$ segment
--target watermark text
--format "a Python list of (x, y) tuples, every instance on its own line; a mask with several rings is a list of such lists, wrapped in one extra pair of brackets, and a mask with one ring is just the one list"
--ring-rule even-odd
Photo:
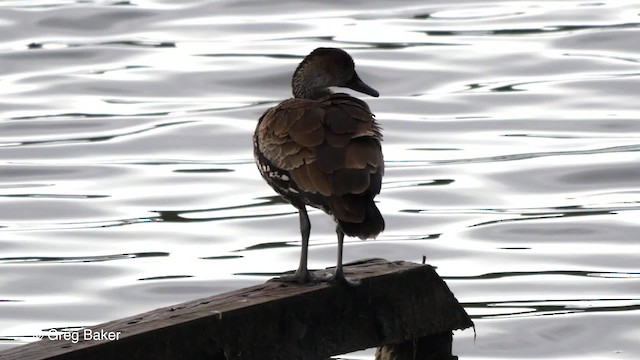
[(41, 338), (46, 338), (52, 341), (62, 340), (65, 341), (70, 341), (75, 344), (81, 340), (86, 341), (116, 341), (120, 339), (121, 331), (106, 331), (102, 329), (84, 329), (77, 331), (60, 331), (56, 329), (51, 329)]

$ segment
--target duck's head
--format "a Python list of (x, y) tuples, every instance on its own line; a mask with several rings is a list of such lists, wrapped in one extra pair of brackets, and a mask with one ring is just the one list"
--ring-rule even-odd
[(361, 80), (355, 70), (355, 65), (353, 60), (349, 54), (342, 50), (337, 48), (317, 48), (308, 55), (304, 59), (297, 68), (293, 76), (292, 83), (293, 95), (297, 98), (317, 99), (332, 92), (328, 88), (332, 86), (341, 87), (346, 87), (369, 95), (377, 98), (380, 94)]

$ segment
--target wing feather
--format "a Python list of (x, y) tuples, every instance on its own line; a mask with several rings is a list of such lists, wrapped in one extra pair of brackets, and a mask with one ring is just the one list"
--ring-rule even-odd
[(363, 209), (349, 209), (339, 197), (350, 194), (361, 194), (369, 191), (374, 195), (379, 192), (384, 165), (380, 144), (381, 138), (380, 129), (367, 105), (362, 101), (345, 94), (333, 94), (318, 100), (290, 99), (271, 109), (264, 114), (256, 131), (260, 153), (278, 168), (288, 171), (295, 186), (304, 192), (325, 196), (328, 206), (341, 213), (334, 214), (337, 218), (354, 220), (363, 218)]

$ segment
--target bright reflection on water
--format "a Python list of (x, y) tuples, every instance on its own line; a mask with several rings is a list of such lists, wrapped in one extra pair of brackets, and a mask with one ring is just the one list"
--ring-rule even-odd
[[(477, 340), (471, 331), (456, 333), (453, 352), (462, 359), (640, 359), (640, 198), (639, 3), (632, 1), (442, 2), (404, 1), (303, 2), (215, 1), (6, 1), (0, 4), (0, 270), (0, 349), (21, 344), (43, 329), (86, 326), (167, 305), (264, 282), (271, 275), (297, 267), (299, 236), (297, 214), (263, 183), (252, 161), (251, 134), (263, 110), (290, 96), (289, 77), (302, 57), (317, 46), (346, 48), (355, 58), (361, 78), (381, 92), (381, 98), (365, 98), (384, 127), (387, 171), (379, 201), (388, 229), (375, 241), (348, 240), (344, 261), (373, 257), (419, 261), (424, 253), (476, 321)], [(312, 211), (311, 266), (324, 267), (334, 264), (335, 242), (332, 221), (324, 214)], [(371, 350), (344, 356), (351, 359), (372, 359)]]

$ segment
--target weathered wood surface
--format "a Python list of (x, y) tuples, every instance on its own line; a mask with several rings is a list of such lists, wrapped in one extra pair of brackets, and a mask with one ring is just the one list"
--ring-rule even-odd
[(120, 332), (119, 340), (83, 340), (81, 334), (79, 342), (46, 339), (0, 352), (0, 360), (80, 359), (111, 360), (140, 359), (279, 360), (324, 360), (330, 356), (388, 344), (395, 344), (432, 335), (450, 334), (452, 330), (468, 328), (473, 324), (444, 282), (429, 265), (374, 259), (346, 265), (346, 275), (362, 281), (358, 287), (333, 286), (325, 283), (303, 285), (272, 282), (160, 309), (91, 327), (96, 332), (105, 331)]

